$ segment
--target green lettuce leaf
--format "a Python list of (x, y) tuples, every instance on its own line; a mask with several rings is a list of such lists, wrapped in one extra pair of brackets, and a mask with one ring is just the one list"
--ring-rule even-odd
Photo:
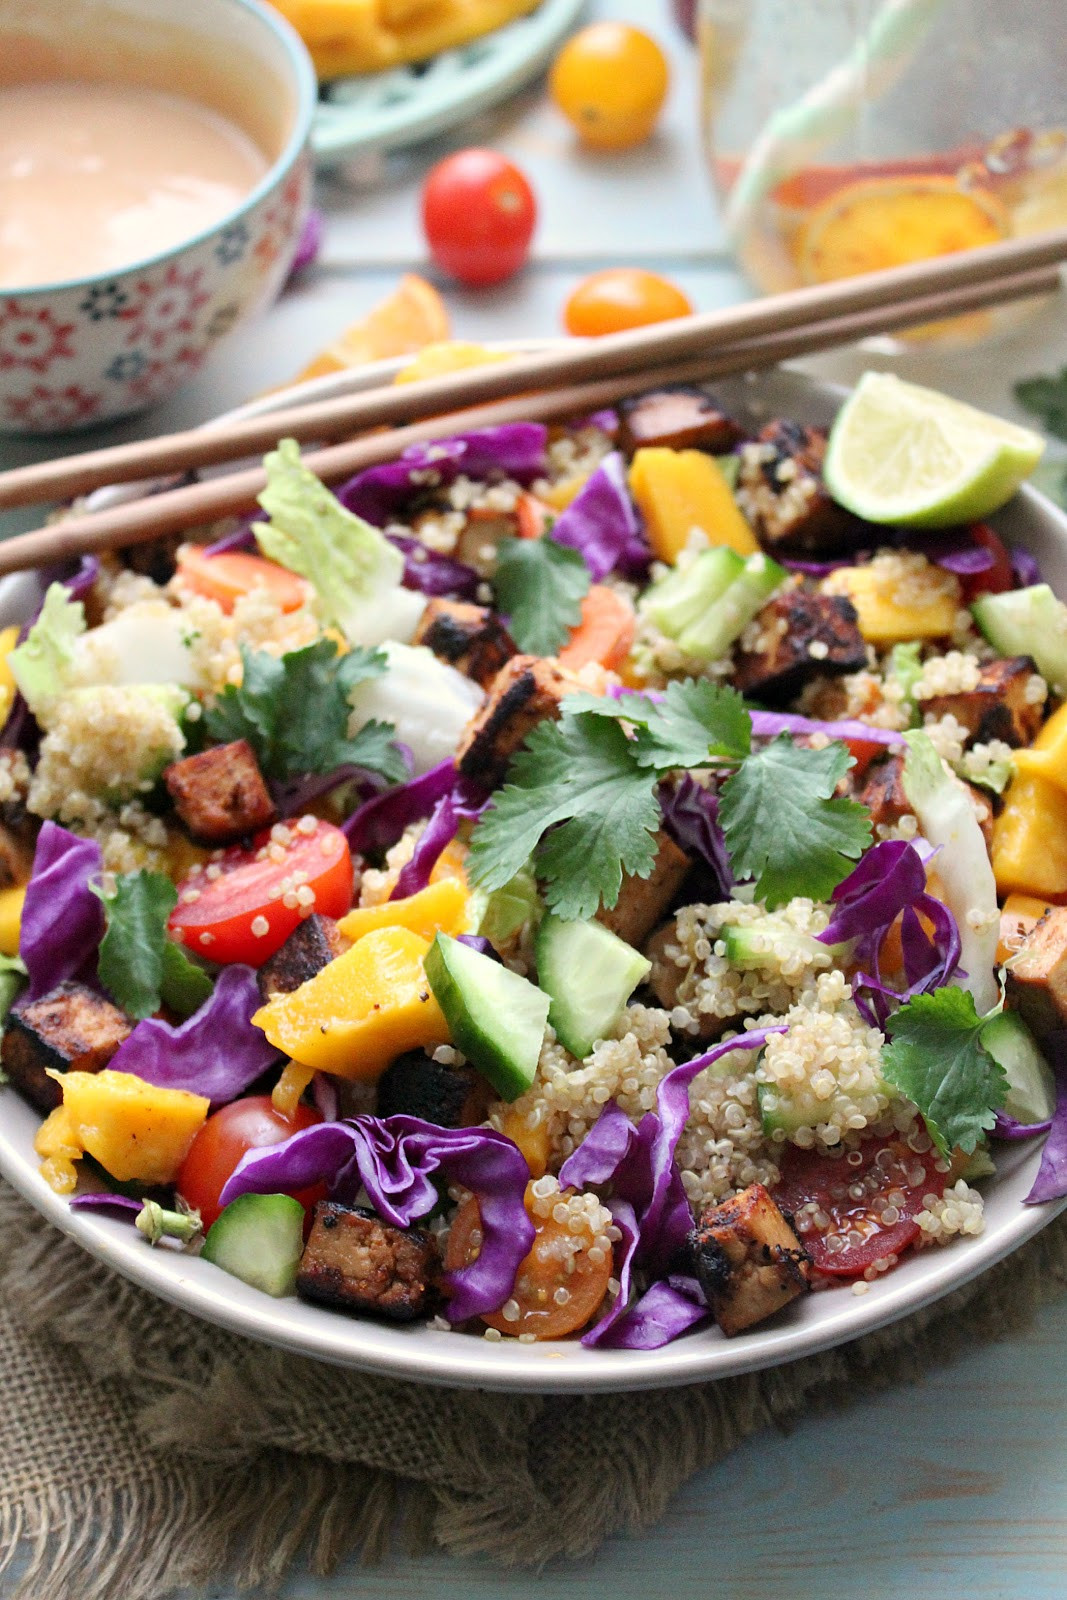
[(84, 605), (80, 601), (72, 600), (64, 583), (53, 583), (48, 588), (39, 617), (29, 631), (26, 640), (9, 654), (8, 661), (15, 681), (33, 712), (66, 690), (71, 680), (76, 658), (76, 642), (86, 630)]

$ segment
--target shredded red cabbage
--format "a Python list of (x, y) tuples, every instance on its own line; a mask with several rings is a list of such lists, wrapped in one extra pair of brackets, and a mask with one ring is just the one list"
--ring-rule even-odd
[(236, 551), (254, 551), (256, 547), (256, 539), (253, 530), (254, 517), (250, 516), (241, 519), (237, 525), (231, 532), (203, 548), (202, 554), (211, 557)]
[(1057, 1073), (1057, 1099), (1056, 1106), (1042, 1154), (1037, 1177), (1023, 1203), (1032, 1205), (1054, 1200), (1067, 1196), (1067, 1075), (1058, 1062), (1060, 1069)]
[(856, 552), (852, 556), (820, 561), (780, 557), (780, 564), (788, 570), (815, 577), (823, 577), (844, 567), (860, 564), (867, 558), (866, 552)]
[(364, 856), (387, 849), (395, 844), (410, 824), (430, 816), (437, 804), (453, 791), (457, 776), (454, 761), (446, 759), (428, 772), (365, 802), (341, 825), (353, 852)]
[(907, 906), (911, 906), (926, 893), (926, 872), (919, 853), (907, 840), (885, 840), (871, 847), (853, 870), (833, 891), (834, 914), (826, 930), (817, 936), (821, 943), (835, 944), (884, 931)]
[(144, 1202), (140, 1199), (106, 1191), (79, 1194), (71, 1197), (69, 1204), (72, 1209), (110, 1213), (116, 1213), (125, 1220), (134, 1221), (143, 1208)]
[(311, 1084), (312, 1096), (315, 1105), (322, 1117), (324, 1122), (331, 1123), (340, 1119), (340, 1103), (336, 1080), (324, 1072), (316, 1072)]
[(1033, 1137), (1048, 1131), (1052, 1125), (1052, 1118), (1038, 1123), (1024, 1124), (1009, 1116), (1001, 1110), (996, 1110), (995, 1115), (995, 1124), (990, 1136), (1007, 1141), (1016, 1141)]
[(619, 415), (613, 408), (605, 407), (587, 415), (576, 418), (569, 419), (567, 425), (568, 430), (575, 432), (591, 429), (596, 429), (614, 439), (619, 427)]
[(480, 575), (473, 567), (449, 557), (432, 551), (416, 537), (389, 532), (386, 538), (405, 555), (403, 585), (432, 597), (445, 597), (468, 600), (475, 600), (481, 579)]
[(658, 792), (664, 830), (681, 849), (704, 865), (710, 873), (711, 881), (707, 888), (701, 887), (701, 897), (713, 900), (727, 899), (735, 882), (723, 833), (718, 821), (718, 796), (701, 785), (689, 772), (676, 783), (664, 782), (659, 785)]
[(461, 820), (479, 817), (489, 801), (483, 790), (457, 775), (452, 788), (438, 800), (425, 829), (417, 841), (412, 856), (399, 873), (391, 898), (401, 899), (418, 892), (429, 884), (430, 876), (442, 853), (456, 836)]
[(552, 539), (578, 551), (584, 559), (595, 583), (612, 573), (637, 580), (646, 578), (652, 554), (642, 530), (640, 520), (628, 489), (625, 465), (619, 452), (612, 452), (604, 458), (572, 502), (558, 517), (552, 527)]
[(1017, 587), (1031, 587), (1043, 581), (1041, 571), (1037, 560), (1029, 550), (1021, 547), (1012, 547), (1010, 551), (1013, 573)]
[(938, 566), (961, 576), (978, 575), (994, 565), (994, 553), (983, 545), (977, 544), (965, 526), (951, 531), (922, 534), (909, 532), (906, 539), (906, 547), (916, 549)]
[(523, 1204), (529, 1172), (524, 1156), (510, 1140), (488, 1128), (442, 1128), (410, 1116), (399, 1115), (383, 1119), (367, 1116), (320, 1124), (299, 1131), (282, 1144), (247, 1151), (219, 1196), (223, 1207), (242, 1194), (299, 1190), (324, 1181), (341, 1202), (353, 1202), (362, 1186), (382, 1219), (403, 1228), (432, 1211), (440, 1200), (434, 1176), (470, 1189), (478, 1201), (483, 1242), (478, 1258), (468, 1266), (445, 1275), (450, 1319), (457, 1322), (498, 1308), (510, 1294), (519, 1265), (533, 1244), (534, 1229)]
[(277, 1051), (250, 1019), (262, 1004), (253, 970), (237, 963), (222, 968), (210, 998), (191, 1016), (177, 1026), (152, 1016), (138, 1023), (109, 1063), (115, 1071), (127, 1072), (159, 1087), (184, 1090), (207, 1097), (215, 1108), (234, 1100), (279, 1059)]
[(903, 737), (901, 733), (875, 727), (855, 719), (845, 719), (828, 721), (811, 719), (798, 714), (750, 709), (753, 736), (770, 739), (782, 733), (796, 735), (825, 734), (831, 739), (846, 742), (854, 740), (893, 746), (903, 746)]
[(80, 838), (53, 822), (45, 820), (38, 836), (31, 875), (22, 911), (19, 952), (27, 968), (30, 982), (24, 999), (31, 1003), (60, 983), (75, 976), (95, 954), (104, 932), (104, 912), (101, 900), (88, 886), (102, 875), (102, 853), (96, 841)]
[(612, 1325), (596, 1343), (604, 1346), (638, 1350), (653, 1350), (661, 1348), (697, 1326), (710, 1321), (711, 1313), (695, 1279), (673, 1275), (668, 1279), (655, 1281), (622, 1319)]
[(366, 469), (338, 489), (337, 496), (346, 507), (375, 526), (382, 527), (402, 513), (414, 500), (452, 484), (461, 474), (476, 481), (505, 476), (526, 484), (544, 473), (547, 467), (547, 429), (539, 423), (513, 423), (469, 432), (446, 439), (408, 447), (397, 460)]

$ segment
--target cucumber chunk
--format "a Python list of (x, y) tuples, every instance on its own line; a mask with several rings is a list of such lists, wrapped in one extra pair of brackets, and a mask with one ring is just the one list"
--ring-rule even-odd
[(249, 1194), (238, 1197), (224, 1209), (207, 1233), (200, 1256), (248, 1284), (276, 1297), (292, 1294), (303, 1247), (304, 1206), (287, 1194)]
[(813, 937), (788, 926), (784, 918), (769, 913), (757, 921), (741, 925), (726, 924), (720, 929), (718, 937), (724, 942), (726, 959), (739, 970), (780, 970), (791, 957), (800, 956), (807, 964), (829, 966), (835, 954), (841, 947), (824, 944)]
[(1067, 693), (1067, 605), (1057, 598), (1048, 584), (1038, 584), (1031, 587), (979, 597), (971, 606), (972, 615), (985, 638), (1004, 656), (1029, 655), (1054, 692), (1060, 695)]
[(1053, 1115), (1056, 1107), (1056, 1086), (1053, 1073), (1039, 1049), (1029, 1029), (1018, 1013), (1005, 1011), (989, 1020), (981, 1030), (980, 1041), (1006, 1073), (1009, 1087), (1003, 1110), (1004, 1114), (1025, 1125), (1047, 1122)]
[(438, 933), (424, 961), (427, 980), (448, 1024), (454, 1043), (506, 1101), (517, 1099), (533, 1083), (549, 1011), (549, 995), (492, 958), (443, 933)]
[(744, 559), (729, 547), (722, 546), (700, 552), (688, 565), (675, 568), (648, 590), (639, 607), (665, 635), (677, 640), (686, 629), (697, 622), (737, 579), (744, 570)]
[(549, 1020), (566, 1049), (581, 1060), (590, 1054), (596, 1041), (610, 1035), (635, 987), (651, 972), (651, 962), (596, 920), (566, 922), (551, 914), (542, 921), (535, 944), (539, 982), (550, 998)]
[(677, 642), (684, 653), (701, 661), (713, 661), (722, 657), (788, 576), (786, 570), (760, 551), (749, 557), (735, 580), (718, 599), (678, 636)]

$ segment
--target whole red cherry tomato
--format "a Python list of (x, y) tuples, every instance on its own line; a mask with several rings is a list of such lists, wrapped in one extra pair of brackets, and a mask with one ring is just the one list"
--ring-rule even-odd
[[(270, 1096), (262, 1094), (235, 1101), (210, 1115), (196, 1135), (179, 1171), (176, 1187), (178, 1194), (200, 1213), (204, 1229), (208, 1229), (220, 1213), (219, 1197), (224, 1186), (247, 1150), (281, 1143), (295, 1133), (322, 1121), (321, 1112), (300, 1103), (289, 1117), (274, 1109)], [(320, 1184), (304, 1191), (291, 1191), (296, 1199), (308, 1209), (326, 1196), (326, 1187)]]
[(500, 282), (517, 272), (526, 260), (537, 217), (537, 204), (532, 190), (522, 171), (495, 151), (471, 147), (445, 158), (431, 170), (422, 191), (422, 223), (433, 259), (442, 270), (466, 284), (481, 287)]
[(987, 523), (975, 523), (970, 525), (968, 532), (975, 545), (987, 551), (992, 558), (991, 564), (980, 572), (961, 575), (961, 591), (964, 604), (969, 604), (982, 595), (1001, 593), (1016, 587), (1011, 554), (998, 535)]

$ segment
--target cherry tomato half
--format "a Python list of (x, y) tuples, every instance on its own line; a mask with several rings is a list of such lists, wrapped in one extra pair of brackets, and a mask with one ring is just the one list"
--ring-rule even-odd
[(493, 150), (473, 148), (457, 152), (437, 164), (427, 176), (422, 193), (422, 224), (433, 259), (446, 273), (471, 286), (483, 286), (500, 282), (517, 272), (526, 260), (537, 217), (536, 200), (527, 179), (517, 167)]
[(277, 564), (249, 552), (236, 550), (210, 555), (196, 546), (186, 546), (178, 559), (178, 571), (186, 586), (196, 592), (216, 601), (224, 612), (231, 613), (237, 600), (258, 589), (265, 589), (285, 613), (295, 611), (306, 602), (310, 589), (303, 579)]
[(618, 21), (604, 21), (584, 27), (567, 41), (554, 61), (549, 80), (550, 96), (586, 145), (600, 149), (625, 149), (640, 143), (650, 135), (668, 90), (669, 70), (665, 56), (656, 41), (640, 29)]
[[(192, 1207), (199, 1210), (205, 1231), (220, 1213), (219, 1197), (224, 1186), (247, 1150), (281, 1143), (295, 1133), (322, 1121), (321, 1112), (300, 1103), (289, 1117), (275, 1110), (269, 1094), (235, 1101), (210, 1115), (195, 1136), (179, 1172), (176, 1184), (177, 1193)], [(308, 1210), (328, 1193), (324, 1184), (306, 1190), (290, 1192)]]
[(993, 594), (1005, 592), (1015, 587), (1015, 576), (1010, 552), (996, 533), (988, 524), (977, 523), (970, 525), (968, 532), (976, 545), (988, 551), (993, 558), (991, 566), (980, 572), (960, 575), (962, 602), (967, 605), (984, 594)]
[(789, 1145), (784, 1149), (780, 1163), (781, 1181), (774, 1191), (774, 1198), (781, 1208), (793, 1214), (799, 1237), (820, 1272), (856, 1278), (875, 1264), (913, 1245), (920, 1232), (914, 1216), (924, 1208), (924, 1195), (942, 1195), (948, 1174), (937, 1169), (940, 1159), (935, 1148), (918, 1155), (899, 1137), (866, 1141), (857, 1152), (863, 1160), (853, 1163)]
[(178, 902), (168, 922), (169, 931), (176, 940), (211, 961), (221, 964), (240, 962), (258, 967), (276, 952), (304, 917), (314, 911), (338, 919), (352, 907), (353, 871), (348, 842), (341, 830), (319, 819), (306, 832), (303, 820), (286, 825), (277, 825), (256, 835), (249, 849), (231, 845), (202, 867), (194, 867), (178, 886)]
[(686, 295), (666, 278), (641, 268), (614, 268), (599, 271), (586, 278), (573, 290), (564, 306), (564, 321), (567, 332), (575, 336), (600, 336), (692, 314), (693, 307)]

